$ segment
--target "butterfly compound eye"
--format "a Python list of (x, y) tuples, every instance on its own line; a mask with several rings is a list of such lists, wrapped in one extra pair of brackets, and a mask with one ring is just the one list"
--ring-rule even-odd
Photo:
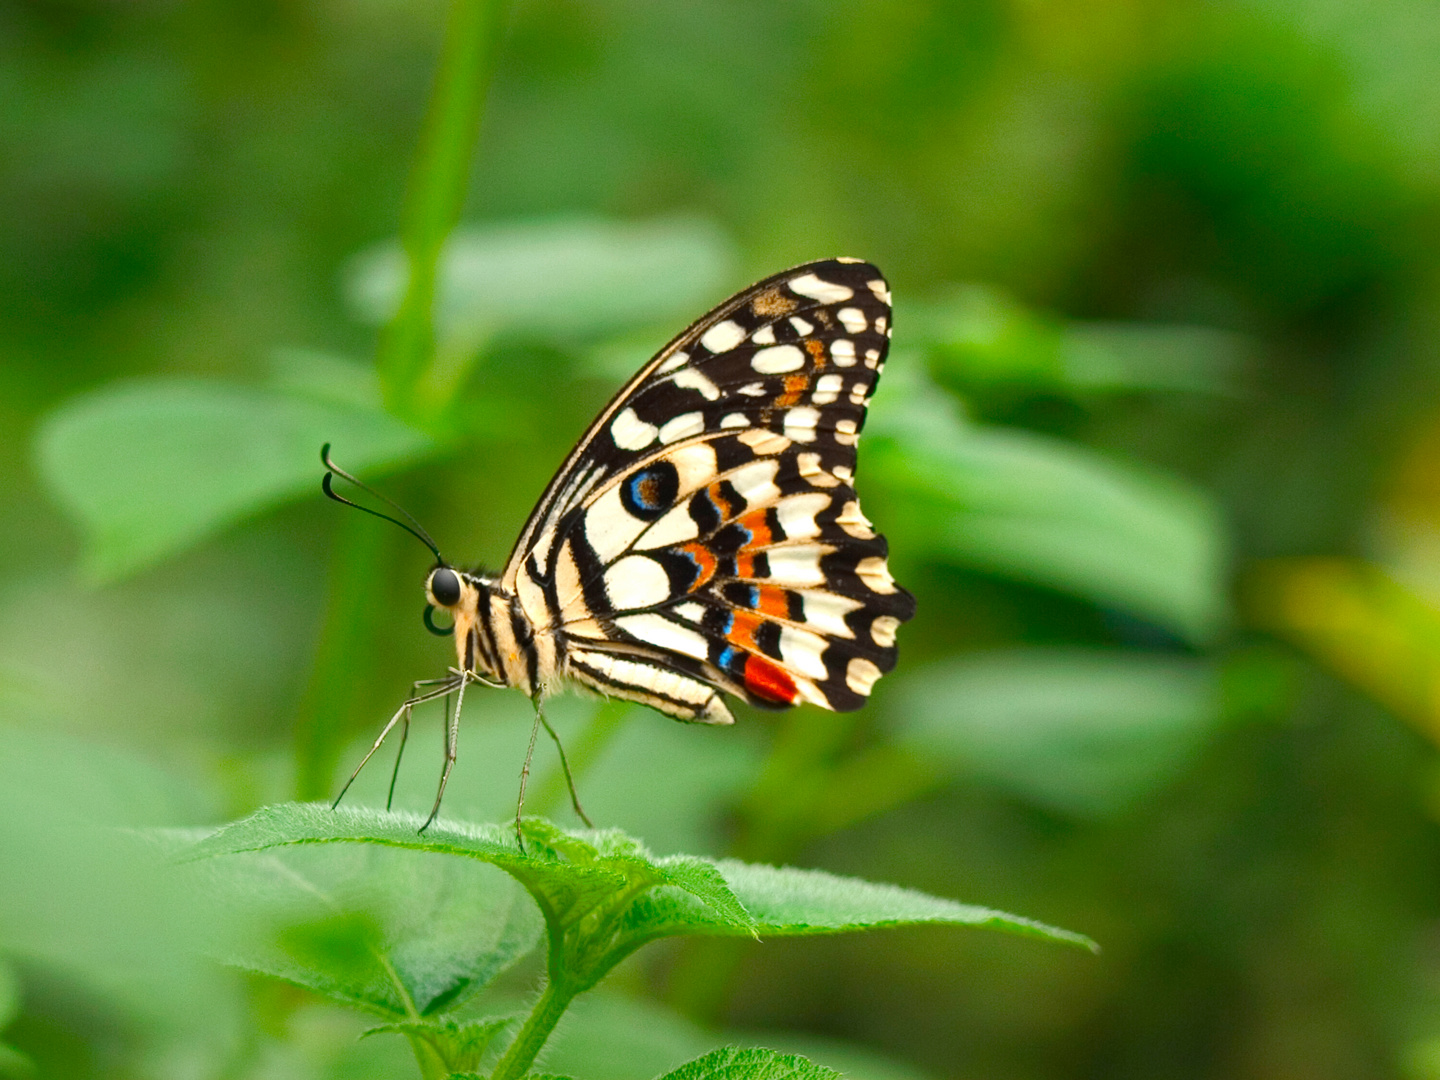
[(454, 607), (461, 599), (461, 585), (458, 575), (448, 568), (442, 567), (432, 572), (428, 584), (429, 591), (438, 607)]

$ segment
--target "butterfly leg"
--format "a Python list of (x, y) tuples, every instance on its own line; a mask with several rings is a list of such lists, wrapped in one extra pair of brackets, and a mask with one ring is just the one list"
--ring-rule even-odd
[[(395, 725), (403, 719), (408, 732), (409, 713), (414, 706), (449, 694), (454, 689), (449, 680), (440, 680), (447, 685), (446, 689), (427, 692), (419, 695), (414, 695), (413, 690), (427, 683), (417, 683), (412, 688), (412, 696), (408, 697), (384, 727), (370, 749), (350, 776), (333, 802), (331, 808), (336, 808), (360, 772), (381, 746)], [(437, 682), (433, 680), (428, 683)]]
[(537, 704), (537, 716), (556, 745), (563, 771), (572, 801), (572, 805), (576, 813), (588, 828), (594, 828), (593, 823), (582, 807), (565, 752), (564, 748), (558, 735), (540, 710)]
[(418, 831), (422, 834), (436, 819), (455, 760), (458, 737), (459, 720), (463, 703), (465, 690), (468, 680), (462, 678), (460, 682), (454, 712), (449, 716), (446, 728), (445, 751), (445, 760), (435, 802), (429, 815)]
[[(406, 709), (404, 713), (400, 742), (392, 771), (392, 775), (387, 795), (386, 810), (390, 812), (393, 802), (393, 796), (404, 751), (407, 743), (410, 726), (410, 710)], [(449, 695), (447, 694), (444, 699), (447, 715), (449, 706)]]
[(515, 820), (516, 835), (522, 852), (525, 850), (521, 825), (524, 799), (539, 728), (543, 720), (542, 708), (538, 697), (532, 700), (536, 711), (536, 717), (532, 726), (527, 751), (522, 768)]

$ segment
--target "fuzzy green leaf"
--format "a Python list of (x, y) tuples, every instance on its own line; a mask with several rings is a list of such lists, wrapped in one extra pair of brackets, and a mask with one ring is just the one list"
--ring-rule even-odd
[(540, 819), (526, 819), (527, 851), (521, 852), (509, 827), (438, 821), (424, 834), (415, 832), (422, 819), (415, 815), (304, 804), (269, 807), (222, 829), (196, 846), (189, 855), (195, 859), (302, 844), (363, 843), (466, 856), (494, 864), (519, 879), (551, 914), (568, 923), (627, 889), (636, 896), (623, 916), (624, 937), (635, 942), (679, 934), (734, 935), (794, 935), (834, 933), (908, 924), (938, 923), (984, 927), (1094, 948), (1088, 938), (1017, 916), (903, 889), (814, 871), (676, 856), (655, 859), (635, 840), (616, 830), (570, 833)]
[[(982, 927), (1096, 950), (1095, 943), (1085, 936), (997, 910), (962, 903), (895, 886), (834, 875), (822, 871), (720, 860), (716, 865), (731, 890), (755, 920), (755, 932), (759, 937), (827, 934), (930, 923)], [(656, 937), (680, 934), (735, 935), (741, 931), (712, 918), (705, 908), (675, 893), (658, 893), (638, 900), (635, 921)]]
[(1103, 814), (1125, 807), (1171, 777), (1191, 759), (1222, 714), (1220, 688), (1213, 667), (1192, 657), (1113, 650), (1029, 648), (976, 654), (923, 667), (903, 678), (886, 704), (897, 737), (919, 757), (952, 774), (978, 776), (1050, 808), (1081, 815)]
[(383, 1033), (394, 1033), (422, 1039), (429, 1044), (448, 1067), (464, 1072), (477, 1069), (482, 1059), (497, 1037), (518, 1021), (517, 1016), (503, 1016), (466, 1021), (406, 1020), (378, 1026), (365, 1031), (365, 1036)]
[[(498, 330), (518, 330), (561, 335), (590, 334), (693, 313), (719, 298), (735, 261), (732, 246), (714, 224), (689, 218), (627, 223), (586, 217), (455, 230), (446, 244), (439, 270), (436, 307), (437, 337), (475, 340)], [(406, 265), (398, 244), (389, 244), (362, 255), (354, 263), (346, 289), (353, 309), (365, 322), (384, 323), (396, 311), (406, 283)]]
[(187, 860), (190, 880), (202, 901), (223, 914), (232, 931), (215, 949), (229, 963), (283, 979), (391, 1018), (449, 1009), (488, 984), (493, 977), (536, 944), (542, 927), (533, 906), (514, 882), (483, 864), (379, 846), (354, 845), (260, 850), (231, 859)]
[(83, 569), (93, 581), (112, 580), (145, 568), (195, 544), (237, 520), (319, 488), (319, 446), (332, 442), (338, 460), (349, 468), (392, 467), (420, 459), (435, 446), (426, 435), (379, 410), (275, 390), (174, 379), (114, 385), (64, 403), (42, 422), (35, 442), (39, 471), (51, 495), (82, 528), (86, 541)]
[(1225, 530), (1214, 506), (1203, 493), (1172, 478), (1135, 467), (1074, 444), (1017, 429), (986, 428), (963, 422), (939, 390), (901, 362), (874, 413), (866, 468), (873, 485), (867, 504), (893, 535), (891, 545), (1053, 588), (1140, 615), (1198, 642), (1212, 638), (1228, 619)]
[(667, 1074), (658, 1080), (841, 1080), (841, 1074), (796, 1055), (784, 1055), (768, 1049), (744, 1049), (731, 1047), (714, 1051), (690, 1062)]

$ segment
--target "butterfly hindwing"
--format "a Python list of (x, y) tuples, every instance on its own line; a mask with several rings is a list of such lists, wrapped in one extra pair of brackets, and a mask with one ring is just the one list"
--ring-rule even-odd
[(877, 269), (867, 263), (833, 260), (801, 266), (760, 283), (721, 305), (662, 350), (604, 410), (555, 478), (528, 525), (503, 577), (532, 612), (547, 612), (535, 629), (563, 638), (569, 675), (609, 695), (638, 699), (681, 719), (729, 722), (720, 690), (769, 707), (808, 702), (843, 711), (860, 707), (877, 678), (895, 664), (894, 629), (913, 614), (913, 599), (889, 578), (885, 544), (861, 514), (853, 484), (856, 446), (868, 399), (883, 366), (890, 328), (889, 292)]

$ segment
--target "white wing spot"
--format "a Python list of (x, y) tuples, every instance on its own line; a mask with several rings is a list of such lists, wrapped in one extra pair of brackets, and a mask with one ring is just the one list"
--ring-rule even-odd
[(676, 374), (672, 381), (678, 387), (693, 389), (697, 391), (707, 400), (714, 401), (719, 398), (720, 392), (714, 383), (700, 370), (696, 367), (689, 367)]
[(706, 610), (704, 605), (692, 601), (676, 605), (672, 610), (682, 618), (694, 623), (699, 623), (702, 619)]
[(796, 545), (771, 548), (767, 552), (770, 580), (775, 583), (802, 587), (824, 585), (826, 580), (820, 564), (822, 557), (835, 549), (827, 545)]
[(811, 298), (825, 304), (832, 304), (851, 299), (854, 294), (850, 288), (825, 281), (812, 273), (793, 278), (785, 284), (796, 294)]
[(879, 668), (870, 660), (860, 657), (855, 657), (850, 660), (846, 670), (846, 684), (854, 692), (863, 696), (868, 696), (871, 692), (875, 682), (882, 676)]
[(730, 413), (721, 419), (720, 428), (744, 428), (749, 426), (749, 418), (743, 413)]
[(800, 476), (813, 486), (820, 488), (830, 488), (838, 486), (840, 481), (822, 468), (820, 454), (812, 452), (804, 452), (797, 455), (797, 470)]
[(740, 387), (737, 392), (742, 395), (754, 397), (761, 397), (765, 396), (767, 392), (763, 383), (757, 382), (748, 383)]
[(864, 584), (873, 592), (888, 595), (896, 592), (896, 586), (893, 578), (888, 569), (885, 558), (880, 556), (873, 556), (861, 560), (857, 565), (856, 572)]
[(669, 578), (661, 564), (645, 556), (631, 555), (618, 560), (604, 575), (605, 588), (612, 610), (622, 611), (651, 607), (663, 602), (672, 595)]
[(703, 413), (696, 411), (677, 416), (666, 422), (659, 430), (659, 435), (661, 442), (667, 444), (702, 433), (705, 429)]
[(747, 335), (743, 327), (732, 320), (725, 320), (713, 326), (703, 334), (700, 340), (701, 345), (711, 352), (716, 354), (728, 351), (744, 341)]
[(708, 656), (708, 646), (704, 637), (696, 631), (680, 626), (656, 612), (638, 615), (621, 617), (614, 620), (618, 626), (643, 641), (658, 647), (703, 660)]
[(657, 437), (659, 429), (654, 425), (640, 420), (633, 408), (626, 408), (615, 418), (610, 427), (611, 436), (617, 447), (626, 450), (640, 450), (651, 444)]
[(779, 640), (779, 650), (783, 661), (786, 666), (814, 679), (825, 679), (828, 674), (822, 656), (828, 643), (817, 634), (788, 625), (782, 625)]
[(808, 406), (800, 406), (786, 411), (783, 427), (786, 436), (797, 442), (809, 442), (814, 441), (820, 413), (818, 409)]
[(786, 539), (797, 540), (812, 539), (820, 535), (821, 530), (815, 520), (816, 515), (831, 504), (830, 495), (814, 492), (782, 499), (776, 506), (777, 517)]
[(895, 644), (896, 634), (900, 621), (897, 617), (882, 615), (877, 617), (871, 622), (870, 633), (871, 637), (875, 644), (883, 648), (889, 648)]
[(754, 370), (762, 374), (777, 374), (797, 370), (805, 364), (805, 354), (794, 345), (781, 345), (759, 350), (752, 356), (751, 365)]
[(687, 500), (674, 506), (656, 521), (638, 537), (634, 544), (635, 550), (650, 550), (682, 543), (698, 538), (699, 532), (698, 525), (689, 513), (689, 505)]
[(862, 382), (856, 382), (852, 387), (849, 399), (853, 405), (864, 405), (868, 394), (868, 388), (866, 384)]
[[(858, 308), (847, 307), (837, 311), (837, 317), (848, 332), (854, 334), (858, 334), (864, 331), (868, 324), (864, 314)], [(877, 327), (884, 317), (882, 316), (877, 319)]]
[(843, 377), (834, 373), (823, 375), (815, 382), (815, 389), (811, 398), (812, 403), (818, 406), (827, 405), (837, 400), (840, 393), (843, 389)]
[(884, 333), (889, 334), (888, 319), (883, 315), (876, 317), (875, 324), (877, 331)]
[(807, 336), (813, 332), (814, 328), (813, 324), (804, 319), (797, 316), (791, 316), (788, 321), (801, 336)]
[(747, 507), (766, 506), (775, 501), (780, 495), (779, 488), (773, 483), (778, 470), (778, 462), (773, 459), (765, 459), (752, 462), (731, 472), (727, 477), (732, 486), (745, 502)]
[(791, 445), (791, 440), (766, 429), (753, 429), (744, 432), (737, 436), (739, 440), (749, 446), (757, 455), (768, 456), (781, 453)]
[(852, 500), (846, 503), (841, 513), (836, 519), (836, 523), (849, 535), (861, 540), (873, 539), (875, 535), (871, 523), (864, 515), (859, 506), (858, 501)]
[(877, 279), (867, 282), (868, 286), (874, 294), (880, 301), (888, 306), (891, 305), (891, 294), (887, 284), (883, 279)]
[(833, 474), (844, 482), (849, 483), (853, 481), (853, 470), (850, 466), (844, 465), (836, 465), (833, 469)]
[(689, 354), (683, 351), (678, 351), (663, 362), (656, 370), (657, 374), (664, 374), (674, 370), (682, 366), (690, 360)]
[(856, 355), (853, 342), (847, 339), (838, 339), (831, 344), (830, 350), (831, 356), (838, 367), (852, 367), (856, 362)]
[(822, 634), (853, 640), (856, 636), (845, 620), (846, 615), (864, 606), (861, 602), (826, 591), (808, 591), (801, 593), (803, 618), (806, 624)]
[(765, 345), (774, 345), (776, 342), (773, 326), (767, 324), (751, 335), (751, 341), (756, 344)]

